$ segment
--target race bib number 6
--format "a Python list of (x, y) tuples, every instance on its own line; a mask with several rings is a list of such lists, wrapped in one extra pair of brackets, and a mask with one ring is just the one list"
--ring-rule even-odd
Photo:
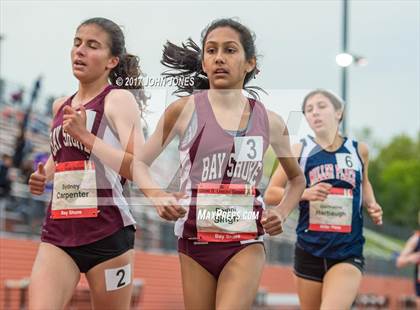
[(357, 162), (352, 154), (346, 153), (337, 153), (336, 156), (336, 160), (337, 164), (340, 169), (348, 169), (359, 170), (359, 168)]

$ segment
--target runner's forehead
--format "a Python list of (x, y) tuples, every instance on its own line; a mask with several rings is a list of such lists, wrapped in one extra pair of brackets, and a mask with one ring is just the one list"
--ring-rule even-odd
[(307, 101), (306, 105), (305, 106), (316, 104), (327, 103), (331, 102), (328, 99), (328, 98), (321, 94), (315, 94), (315, 95), (310, 97)]
[(208, 35), (206, 39), (205, 45), (214, 44), (234, 44), (240, 46), (242, 46), (240, 41), (240, 37), (238, 33), (236, 31), (229, 27), (220, 27), (211, 31)]
[(83, 25), (78, 28), (75, 34), (74, 40), (81, 40), (85, 41), (96, 42), (103, 45), (108, 45), (109, 47), (109, 35), (100, 27), (96, 25), (92, 24), (87, 24), (89, 25)]

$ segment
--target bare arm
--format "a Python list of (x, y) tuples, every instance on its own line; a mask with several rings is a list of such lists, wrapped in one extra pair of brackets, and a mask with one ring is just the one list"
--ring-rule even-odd
[(382, 213), (383, 215), (382, 209), (376, 201), (373, 189), (371, 184), (369, 180), (368, 172), (369, 158), (369, 154), (367, 145), (363, 143), (359, 143), (358, 148), (359, 153), (362, 158), (364, 166), (363, 172), (362, 191), (363, 201), (363, 205), (367, 210), (374, 223), (380, 225), (382, 224)]
[(283, 182), (287, 179), (286, 186), (282, 189), (277, 188), (275, 191), (282, 196), (280, 201), (276, 208), (283, 222), (298, 203), (306, 185), (306, 181), (294, 155), (291, 151), (287, 127), (281, 117), (272, 112), (269, 112), (270, 134), (270, 142), (280, 162), (282, 173), (285, 172), (283, 177), (280, 172), (277, 178), (279, 182)]
[[(276, 170), (270, 182), (267, 190), (265, 196), (265, 200), (267, 204), (274, 205), (280, 203), (284, 195), (284, 191), (287, 181), (287, 176), (283, 169), (281, 165), (279, 165)], [(305, 188), (300, 200), (303, 201), (324, 201), (327, 197), (331, 188), (331, 184), (325, 182), (321, 182)], [(292, 146), (292, 150), (295, 157), (298, 158), (300, 155), (303, 145), (299, 143)]]
[(150, 175), (149, 166), (165, 147), (173, 138), (176, 132), (176, 121), (182, 107), (177, 108), (184, 101), (180, 100), (169, 107), (159, 123), (158, 128), (149, 140), (147, 146), (144, 142), (140, 121), (140, 112), (131, 93), (124, 90), (115, 90), (108, 95), (105, 104), (105, 113), (112, 126), (116, 129), (121, 144), (124, 150), (116, 149), (86, 130), (86, 113), (83, 106), (80, 114), (70, 107), (64, 107), (65, 114), (63, 122), (63, 129), (86, 146), (103, 163), (127, 178), (134, 180), (147, 197), (151, 199), (161, 217), (170, 220), (174, 220), (184, 215), (186, 210), (177, 205), (176, 196), (163, 191)]
[[(53, 178), (55, 170), (55, 164), (53, 159), (51, 154), (45, 164), (38, 164), (37, 170), (32, 173), (29, 179), (29, 188), (31, 193), (36, 195), (40, 195), (44, 192), (45, 188), (45, 184)], [(57, 113), (57, 112), (62, 105), (67, 99), (69, 97), (63, 97), (55, 100), (52, 107), (53, 111), (53, 118)]]
[(144, 139), (141, 127), (141, 121), (140, 112), (136, 102), (132, 94), (125, 90), (114, 90), (105, 97), (105, 115), (111, 126), (116, 131), (120, 143), (123, 150), (113, 147), (87, 130), (85, 126), (86, 120), (86, 113), (84, 107), (80, 108), (81, 112), (80, 114), (70, 107), (65, 107), (64, 112), (63, 129), (86, 146), (90, 150), (92, 154), (99, 158), (101, 162), (128, 179), (132, 179), (131, 167), (133, 159), (144, 144)]
[(409, 238), (404, 247), (404, 248), (397, 259), (396, 264), (397, 267), (400, 268), (404, 267), (410, 264), (415, 264), (419, 262), (420, 262), (420, 252), (414, 252), (416, 246), (419, 238), (420, 238), (419, 234), (414, 234)]
[[(264, 200), (266, 204), (271, 205), (278, 205), (283, 198), (286, 184), (288, 179), (286, 174), (284, 170), (279, 164), (271, 178), (265, 194)], [(298, 158), (299, 154), (301, 150), (302, 146), (301, 144), (296, 144), (292, 146), (292, 152), (295, 158)]]
[(183, 98), (176, 101), (169, 106), (161, 117), (154, 132), (151, 135), (146, 142), (143, 149), (135, 163), (134, 172), (135, 172), (134, 179), (146, 196), (151, 197), (157, 195), (163, 191), (157, 183), (152, 178), (149, 171), (149, 167), (153, 162), (166, 147), (180, 132), (179, 124), (178, 122), (186, 103), (187, 98)]
[(163, 218), (169, 220), (175, 220), (184, 215), (186, 211), (178, 205), (177, 199), (182, 194), (178, 193), (167, 193), (154, 181), (150, 173), (149, 167), (170, 142), (178, 135), (182, 135), (192, 115), (194, 104), (190, 97), (179, 99), (170, 105), (166, 110), (159, 121), (155, 130), (146, 142), (142, 152), (134, 163), (134, 180), (147, 197), (151, 199), (156, 208), (159, 215)]

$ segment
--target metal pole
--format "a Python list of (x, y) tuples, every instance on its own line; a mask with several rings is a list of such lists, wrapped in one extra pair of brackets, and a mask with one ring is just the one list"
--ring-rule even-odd
[(0, 104), (3, 100), (3, 97), (5, 89), (5, 82), (2, 78), (2, 43), (3, 39), (4, 41), (5, 36), (2, 34), (0, 34)]
[[(343, 113), (344, 111), (344, 117), (342, 123), (342, 130), (344, 135), (348, 134), (347, 133), (347, 121), (348, 116), (345, 111), (348, 111), (347, 90), (347, 67), (342, 67), (341, 72), (341, 98), (345, 103)], [(343, 0), (343, 9), (342, 42), (342, 52), (347, 54), (348, 42), (348, 0)]]

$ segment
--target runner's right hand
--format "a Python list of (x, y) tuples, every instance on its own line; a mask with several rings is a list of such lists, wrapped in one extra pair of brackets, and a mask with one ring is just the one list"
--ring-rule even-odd
[(267, 233), (271, 236), (277, 235), (283, 232), (283, 227), (282, 227), (284, 220), (281, 216), (280, 213), (277, 208), (270, 208), (272, 209), (267, 209), (263, 211), (263, 214), (261, 219), (261, 223), (266, 233)]
[(154, 197), (149, 197), (152, 201), (157, 211), (158, 215), (162, 218), (170, 221), (174, 221), (178, 219), (183, 217), (186, 213), (185, 209), (179, 205), (178, 200), (182, 198), (185, 195), (181, 193), (168, 193), (163, 191), (156, 194), (152, 196)]
[(43, 163), (39, 163), (38, 166), (37, 170), (33, 173), (31, 175), (28, 184), (29, 184), (29, 188), (31, 193), (36, 195), (40, 195), (44, 193), (46, 183), (47, 179), (46, 174)]
[(329, 191), (332, 187), (332, 185), (328, 183), (321, 182), (309, 188), (305, 189), (305, 190), (302, 196), (302, 200), (313, 201), (324, 201), (327, 197), (329, 193)]
[(407, 257), (407, 261), (413, 264), (419, 264), (420, 262), (420, 252), (416, 252), (411, 254)]

